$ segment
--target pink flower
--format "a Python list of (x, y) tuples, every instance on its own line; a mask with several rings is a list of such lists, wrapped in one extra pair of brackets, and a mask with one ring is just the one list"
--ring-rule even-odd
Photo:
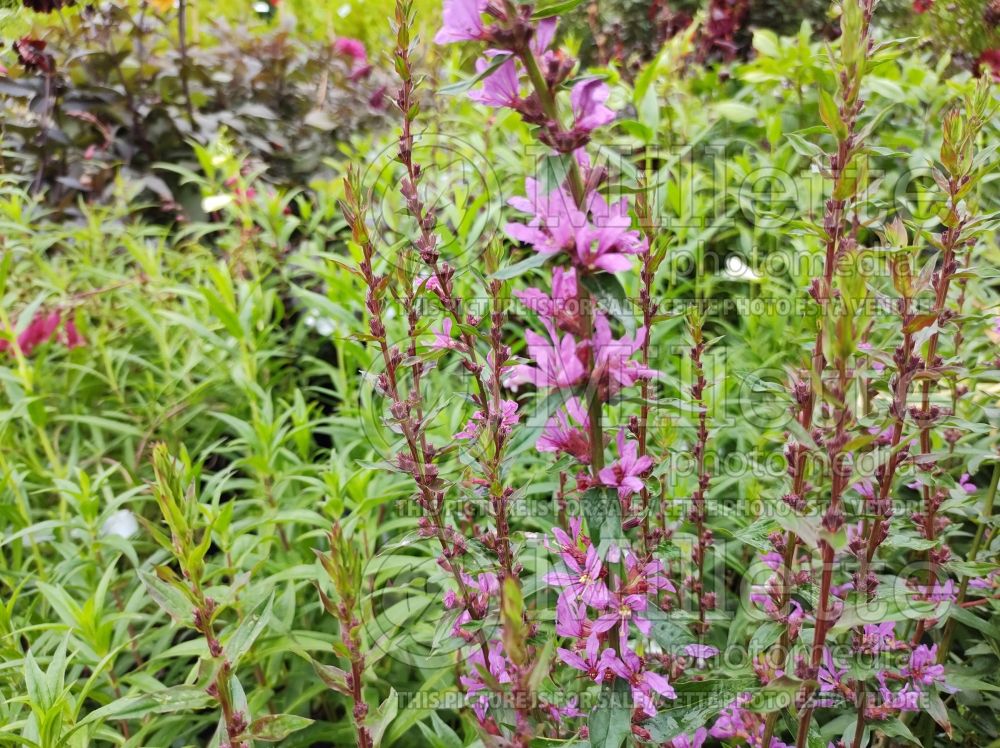
[[(518, 424), (518, 418), (517, 414), (518, 406), (517, 402), (512, 400), (504, 400), (501, 404), (501, 418), (499, 428), (500, 435), (506, 437), (514, 425)], [(482, 411), (475, 411), (463, 430), (455, 435), (455, 439), (474, 439), (478, 437), (482, 428), (486, 421), (486, 417)]]
[(612, 336), (609, 323), (603, 315), (598, 315), (595, 319), (595, 330), (593, 340), (596, 353), (593, 377), (602, 401), (607, 401), (625, 387), (630, 387), (641, 379), (652, 379), (660, 373), (630, 358), (641, 349), (646, 335), (646, 327), (641, 327), (637, 330), (634, 338), (626, 334), (621, 338), (616, 340)]
[(488, 702), (487, 694), (481, 694), (479, 698), (474, 698), (477, 693), (486, 690), (487, 686), (480, 670), (486, 670), (499, 684), (512, 683), (508, 660), (501, 651), (501, 643), (495, 639), (488, 644), (488, 665), (484, 660), (481, 649), (477, 648), (469, 657), (469, 675), (461, 675), (460, 681), (466, 690), (467, 696), (473, 697), (472, 708), (479, 720), (484, 720)]
[(587, 638), (584, 652), (585, 658), (570, 650), (558, 647), (557, 652), (560, 659), (569, 666), (586, 674), (590, 679), (599, 684), (603, 682), (609, 668), (611, 660), (615, 659), (614, 650), (606, 647), (603, 652), (599, 652), (600, 644), (596, 636), (591, 636)]
[[(518, 76), (516, 64), (513, 58), (509, 58), (492, 73), (482, 81), (483, 85), (481, 89), (470, 91), (468, 95), (470, 99), (484, 105), (495, 107), (505, 107), (514, 108), (520, 99), (520, 82)], [(480, 74), (487, 69), (493, 63), (489, 58), (479, 58), (476, 63), (476, 71)]]
[(554, 16), (540, 21), (534, 29), (534, 33), (529, 44), (531, 50), (536, 57), (542, 57), (546, 53), (554, 38), (557, 25), (557, 20)]
[(847, 672), (847, 668), (838, 668), (835, 663), (829, 649), (824, 649), (823, 657), (823, 661), (820, 666), (817, 678), (820, 685), (820, 691), (824, 693), (838, 691), (842, 682), (842, 678)]
[(959, 487), (963, 489), (968, 494), (974, 494), (977, 490), (977, 486), (972, 482), (968, 473), (963, 473), (958, 481)]
[(719, 650), (713, 646), (701, 644), (689, 644), (684, 647), (684, 653), (690, 657), (695, 658), (697, 668), (705, 668), (705, 660), (713, 657), (718, 654)]
[(602, 564), (594, 546), (589, 546), (582, 564), (570, 553), (561, 554), (563, 561), (569, 568), (570, 572), (550, 572), (544, 577), (547, 584), (565, 588), (564, 594), (596, 608), (604, 608), (610, 599), (607, 588), (600, 578), (602, 573)]
[(571, 92), (571, 104), (575, 119), (574, 126), (578, 131), (588, 133), (614, 120), (616, 114), (604, 104), (609, 95), (609, 90), (606, 84), (599, 79), (593, 78), (576, 83)]
[(626, 646), (622, 652), (621, 659), (612, 656), (608, 661), (609, 668), (617, 675), (628, 682), (631, 687), (634, 705), (649, 716), (656, 716), (656, 711), (653, 699), (653, 692), (669, 699), (676, 699), (676, 693), (665, 676), (645, 669), (645, 664), (641, 658)]
[(625, 197), (616, 203), (608, 204), (599, 193), (594, 190), (586, 202), (592, 225), (584, 226), (577, 234), (575, 245), (576, 249), (575, 261), (579, 266), (590, 269), (598, 269), (613, 273), (630, 270), (632, 265), (625, 255), (646, 253), (648, 247), (645, 240), (638, 231), (631, 230), (631, 220), (628, 215), (628, 205)]
[(550, 702), (543, 703), (542, 707), (557, 724), (563, 720), (582, 717), (585, 715), (578, 709), (578, 697), (575, 696), (566, 701), (566, 705), (560, 706)]
[(84, 346), (87, 343), (78, 330), (73, 319), (74, 318), (68, 318), (63, 328), (63, 335), (62, 340), (68, 349)]
[(637, 629), (644, 635), (648, 635), (651, 628), (650, 622), (638, 614), (647, 609), (647, 601), (645, 596), (635, 594), (622, 597), (615, 595), (610, 602), (610, 610), (595, 621), (592, 628), (597, 632), (603, 633), (618, 625), (620, 638), (623, 642), (627, 638), (628, 626), (629, 622), (634, 623)]
[(584, 212), (578, 208), (570, 195), (561, 188), (544, 195), (540, 194), (538, 183), (530, 178), (526, 182), (526, 198), (515, 197), (508, 201), (510, 205), (520, 211), (534, 215), (527, 225), (514, 222), (507, 224), (505, 230), (513, 239), (530, 244), (538, 252), (545, 254), (567, 252), (577, 267), (588, 270), (603, 270), (611, 273), (631, 269), (631, 263), (626, 255), (644, 253), (648, 246), (639, 232), (630, 229), (631, 224), (625, 199), (610, 205), (594, 190), (587, 196)]
[(352, 70), (350, 74), (350, 80), (357, 80), (366, 76), (371, 72), (371, 66), (367, 64), (367, 56), (364, 44), (359, 40), (346, 37), (339, 37), (334, 40), (333, 45), (334, 52), (349, 58), (352, 60)]
[(580, 552), (580, 544), (584, 541), (585, 537), (582, 531), (582, 517), (571, 517), (569, 521), (570, 525), (570, 532), (568, 533), (560, 527), (555, 526), (551, 529), (556, 543), (550, 545), (547, 538), (543, 540), (543, 544), (546, 549), (554, 552), (576, 554)]
[(901, 674), (912, 679), (914, 686), (920, 685), (929, 686), (944, 680), (944, 666), (937, 663), (937, 643), (929, 647), (925, 645), (920, 645), (911, 652), (908, 665), (901, 670)]
[(556, 326), (560, 330), (578, 335), (582, 333), (581, 300), (579, 296), (575, 270), (571, 268), (566, 270), (557, 267), (552, 270), (552, 291), (551, 296), (536, 288), (531, 287), (523, 291), (515, 291), (514, 295), (529, 309)]
[(583, 464), (590, 464), (589, 418), (585, 408), (578, 398), (573, 397), (566, 401), (565, 407), (558, 410), (546, 423), (542, 433), (536, 443), (536, 448), (541, 452), (567, 453)]
[(708, 736), (708, 730), (702, 726), (696, 730), (690, 738), (685, 734), (675, 737), (666, 744), (670, 748), (701, 748)]
[(339, 37), (334, 40), (333, 49), (336, 53), (352, 58), (355, 62), (363, 64), (367, 62), (367, 56), (364, 44), (359, 40), (347, 37)]
[(592, 636), (592, 625), (586, 616), (586, 604), (572, 599), (567, 595), (561, 594), (557, 600), (556, 609), (556, 625), (555, 630), (558, 635), (582, 640)]
[(441, 350), (449, 349), (456, 350), (464, 350), (463, 344), (451, 337), (453, 323), (451, 317), (445, 317), (442, 322), (440, 331), (432, 331), (435, 340), (430, 344), (430, 349)]
[(906, 646), (905, 643), (899, 641), (895, 638), (894, 631), (895, 623), (890, 621), (880, 624), (871, 624), (863, 626), (863, 633), (857, 646), (858, 651), (867, 654), (877, 654), (881, 652), (892, 651)]
[(641, 477), (651, 469), (653, 464), (652, 460), (648, 455), (638, 456), (638, 444), (633, 441), (626, 441), (625, 430), (620, 429), (617, 440), (619, 460), (600, 470), (599, 476), (603, 485), (618, 488), (619, 497), (623, 499), (641, 491), (644, 485)]
[(662, 592), (675, 592), (674, 586), (669, 579), (661, 561), (654, 559), (644, 563), (640, 561), (638, 557), (630, 551), (626, 551), (625, 556), (627, 575), (624, 591), (628, 593), (642, 594)]
[[(57, 310), (48, 313), (38, 312), (17, 337), (17, 344), (24, 356), (30, 356), (38, 346), (56, 339), (70, 349), (85, 345), (85, 341), (79, 332), (72, 318), (67, 319), (60, 333), (59, 329), (63, 314)], [(6, 339), (0, 339), (0, 351), (5, 351), (12, 348), (11, 342)]]
[(554, 329), (549, 329), (551, 340), (530, 331), (526, 332), (528, 353), (536, 366), (522, 364), (513, 366), (505, 381), (506, 386), (515, 388), (524, 383), (530, 383), (538, 387), (571, 388), (584, 381), (587, 373), (581, 358), (582, 351), (578, 352), (580, 346), (570, 333), (559, 338)]
[(471, 41), (483, 39), (485, 35), (485, 30), (482, 18), (487, 6), (487, 0), (444, 0), (442, 15), (442, 26), (433, 39), (436, 44), (443, 44), (462, 41)]

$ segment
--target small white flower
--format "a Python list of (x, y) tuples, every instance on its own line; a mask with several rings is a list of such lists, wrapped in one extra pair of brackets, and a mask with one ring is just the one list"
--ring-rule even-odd
[(309, 311), (303, 319), (303, 323), (308, 327), (313, 328), (320, 336), (327, 337), (333, 334), (335, 328), (335, 324), (333, 320), (327, 317), (320, 315), (314, 311)]
[(320, 317), (317, 321), (315, 329), (320, 336), (327, 337), (332, 335), (335, 329), (334, 322), (330, 319), (326, 317)]
[(723, 275), (730, 280), (752, 282), (756, 282), (761, 279), (759, 275), (747, 265), (745, 261), (738, 255), (732, 255), (727, 258)]
[(138, 532), (139, 527), (138, 522), (133, 512), (128, 509), (122, 509), (111, 514), (103, 524), (99, 533), (103, 536), (115, 535), (124, 538), (130, 538)]

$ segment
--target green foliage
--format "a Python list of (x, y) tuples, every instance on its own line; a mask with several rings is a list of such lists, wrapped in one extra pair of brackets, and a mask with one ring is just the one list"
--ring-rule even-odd
[[(392, 136), (370, 126), (278, 128), (271, 115), (235, 114), (238, 100), (300, 117), (318, 68), (297, 40), (235, 34), (217, 47), (199, 50), (190, 79), (201, 110), (224, 114), (201, 128), (193, 145), (172, 50), (156, 49), (158, 73), (141, 70), (134, 49), (96, 53), (71, 64), (63, 104), (73, 96), (116, 128), (115, 148), (128, 145), (132, 126), (113, 60), (163, 92), (144, 115), (166, 123), (152, 153), (118, 171), (122, 153), (90, 168), (81, 157), (95, 135), (63, 111), (68, 146), (46, 168), (47, 198), (30, 193), (38, 162), (21, 160), (38, 143), (18, 127), (38, 128), (21, 95), (7, 93), (5, 128), (9, 172), (0, 183), (0, 329), (15, 330), (43, 308), (75, 318), (86, 344), (69, 350), (53, 340), (26, 356), (0, 350), (0, 742), (40, 746), (220, 744), (220, 701), (246, 716), (246, 735), (282, 745), (350, 744), (354, 739), (346, 664), (354, 641), (365, 654), (364, 725), (384, 745), (472, 745), (474, 731), (465, 713), (404, 705), (403, 695), (448, 693), (456, 688), (455, 654), (439, 652), (453, 622), (438, 604), (446, 576), (418, 531), (409, 482), (390, 465), (400, 437), (384, 423), (372, 347), (358, 334), (364, 289), (349, 268), (360, 255), (335, 204), (343, 196), (337, 154), (376, 166)], [(818, 320), (768, 307), (741, 312), (754, 298), (804, 300), (811, 265), (822, 252), (823, 179), (811, 165), (832, 139), (813, 126), (839, 127), (825, 92), (835, 90), (822, 45), (804, 25), (796, 37), (756, 31), (754, 58), (724, 71), (691, 67), (682, 78), (683, 40), (660, 51), (631, 85), (609, 69), (615, 105), (630, 105), (634, 116), (618, 120), (606, 150), (665, 146), (621, 166), (627, 177), (648, 170), (648, 194), (670, 243), (655, 279), (663, 304), (698, 298), (717, 303), (704, 326), (712, 345), (706, 401), (714, 422), (734, 424), (712, 436), (715, 455), (749, 455), (748, 469), (716, 475), (711, 493), (777, 504), (786, 478), (762, 464), (785, 441), (787, 397), (777, 383)], [(872, 136), (870, 173), (882, 176), (870, 199), (873, 211), (886, 204), (894, 186), (940, 155), (942, 115), (974, 82), (904, 45), (881, 48), (864, 84)], [(957, 615), (952, 684), (968, 686), (956, 695), (942, 694), (957, 740), (997, 731), (997, 602)], [(525, 125), (501, 111), (483, 128), (483, 111), (461, 95), (428, 101), (425, 119), (484, 158), (504, 198), (521, 190), (513, 180), (533, 167)], [(456, 199), (441, 212), (456, 247), (474, 247), (489, 231), (503, 201), (463, 183), (451, 153), (434, 147), (421, 154), (433, 185)], [(953, 455), (981, 486), (996, 452), (996, 373), (980, 372), (981, 383), (960, 405), (956, 418), (971, 427)], [(662, 742), (706, 723), (748, 683), (746, 670), (677, 685), (688, 707), (662, 711), (650, 727)], [(996, 279), (986, 272), (967, 278), (966, 342), (973, 358), (995, 357)], [(717, 535), (742, 541), (718, 561), (720, 576), (739, 579), (778, 524), (749, 514), (712, 518)], [(431, 436), (445, 442), (467, 421), (469, 406), (445, 363), (428, 373), (427, 390), (442, 394), (428, 416)], [(520, 585), (503, 588), (503, 635), (517, 649), (530, 637), (524, 620), (545, 570), (530, 562)], [(690, 361), (675, 353), (684, 319), (673, 315), (659, 324), (654, 342), (671, 400), (690, 377)], [(936, 226), (934, 179), (925, 175), (905, 184), (909, 230), (894, 228), (894, 246)], [(558, 486), (551, 464), (535, 457), (532, 437), (517, 451), (519, 498), (548, 500)], [(400, 242), (412, 234), (389, 168), (371, 184), (383, 234)], [(215, 73), (272, 44), (274, 64), (296, 68), (287, 78), (267, 71), (237, 87), (212, 81)], [(589, 716), (592, 735), (619, 746), (630, 727), (618, 694), (608, 693)], [(690, 450), (691, 412), (650, 425), (655, 453)], [(980, 512), (976, 500), (955, 489), (950, 496), (956, 550), (967, 550)], [(530, 285), (538, 266), (527, 251), (505, 242), (504, 265), (493, 277)], [(655, 482), (670, 496), (689, 496), (696, 480), (664, 463), (654, 470)], [(55, 184), (66, 175), (99, 174), (101, 200), (77, 201), (79, 188)], [(161, 199), (157, 178), (183, 206), (184, 222), (168, 223), (148, 205)], [(728, 635), (767, 647), (770, 630), (737, 616)], [(996, 179), (987, 177), (969, 197), (986, 216), (1000, 205)], [(658, 620), (655, 640), (666, 650), (688, 639), (687, 627)], [(520, 519), (518, 541), (551, 528), (552, 516), (530, 514)], [(919, 538), (893, 530), (891, 553), (924, 552)], [(451, 439), (441, 469), (460, 479), (467, 467)], [(1000, 265), (994, 232), (981, 245), (982, 265)], [(693, 542), (691, 527), (681, 527), (669, 552), (679, 557)], [(635, 288), (603, 288), (607, 305), (637, 296)], [(904, 739), (912, 728), (888, 722), (871, 728)], [(343, 601), (362, 623), (346, 627), (335, 611)], [(997, 556), (995, 531), (977, 556), (984, 564)], [(113, 101), (89, 101), (97, 88), (113, 89)], [(551, 682), (539, 667), (541, 688), (580, 688)], [(389, 339), (403, 337), (406, 321), (396, 318)], [(357, 94), (348, 91), (336, 111), (353, 108)], [(392, 255), (379, 258), (379, 272), (392, 272)], [(980, 140), (997, 140), (995, 117)], [(472, 287), (468, 276), (457, 276), (460, 294)], [(23, 75), (7, 86), (38, 86)], [(861, 233), (875, 245), (875, 222)], [(891, 614), (910, 619), (916, 604)]]

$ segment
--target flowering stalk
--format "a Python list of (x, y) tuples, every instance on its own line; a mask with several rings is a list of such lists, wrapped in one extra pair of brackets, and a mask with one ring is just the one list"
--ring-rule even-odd
[[(940, 160), (941, 169), (934, 172), (935, 181), (946, 195), (946, 202), (941, 219), (944, 229), (940, 235), (931, 239), (932, 243), (941, 253), (940, 265), (934, 272), (932, 279), (934, 300), (927, 324), (933, 325), (923, 353), (921, 371), (922, 383), (921, 406), (910, 411), (920, 427), (918, 468), (932, 475), (937, 463), (931, 458), (933, 426), (945, 415), (939, 406), (930, 403), (932, 381), (946, 373), (945, 363), (938, 351), (941, 329), (958, 315), (946, 309), (952, 281), (959, 268), (959, 254), (973, 245), (983, 229), (978, 220), (969, 212), (966, 200), (979, 181), (981, 164), (976, 157), (975, 144), (980, 131), (988, 121), (992, 105), (988, 84), (982, 82), (962, 108), (953, 109), (945, 115)], [(933, 487), (933, 477), (922, 483), (923, 513), (917, 516), (927, 540), (934, 542), (945, 521), (936, 515), (947, 493)], [(937, 583), (937, 566), (948, 558), (948, 547), (934, 547), (927, 550), (928, 572), (927, 587), (929, 596)], [(926, 628), (926, 621), (921, 620), (914, 631), (913, 644), (919, 643)]]
[[(477, 454), (484, 475), (477, 480), (490, 491), (490, 504), (494, 515), (495, 531), (485, 539), (497, 554), (503, 577), (514, 576), (514, 562), (509, 536), (508, 506), (511, 493), (499, 479), (499, 466), (513, 426), (517, 421), (517, 403), (501, 398), (500, 375), (510, 355), (509, 349), (501, 342), (501, 331), (506, 318), (500, 298), (503, 286), (499, 280), (489, 280), (487, 291), (491, 299), (489, 344), (490, 354), (485, 366), (480, 359), (472, 329), (481, 321), (462, 311), (462, 299), (456, 295), (453, 282), (454, 271), (447, 261), (440, 260), (435, 231), (436, 219), (418, 193), (423, 171), (413, 158), (414, 137), (413, 124), (419, 113), (419, 104), (415, 99), (416, 86), (411, 59), (413, 50), (410, 35), (413, 20), (412, 1), (398, 0), (395, 9), (396, 44), (395, 67), (401, 83), (396, 100), (402, 119), (398, 159), (407, 172), (400, 186), (408, 211), (415, 220), (419, 234), (416, 244), (419, 257), (431, 275), (424, 284), (412, 283), (407, 284), (405, 303), (410, 327), (411, 357), (416, 357), (416, 324), (418, 319), (414, 297), (421, 285), (437, 297), (448, 316), (435, 347), (451, 348), (461, 354), (464, 369), (473, 376), (477, 388), (472, 398), (477, 409), (467, 428), (456, 437), (479, 442), (481, 436), (493, 449), (487, 456), (483, 451)], [(419, 364), (413, 367), (414, 389), (419, 389)], [(450, 330), (458, 329), (458, 341), (451, 340)]]
[(695, 632), (702, 637), (710, 630), (706, 618), (707, 612), (714, 607), (714, 594), (705, 592), (704, 577), (704, 567), (707, 550), (712, 543), (713, 533), (706, 526), (706, 504), (705, 499), (711, 476), (706, 467), (706, 450), (708, 441), (707, 412), (704, 395), (707, 384), (703, 362), (703, 355), (707, 347), (704, 339), (703, 330), (704, 319), (702, 309), (692, 309), (688, 315), (688, 328), (692, 341), (690, 352), (694, 380), (690, 391), (697, 411), (697, 430), (694, 448), (698, 483), (693, 495), (689, 518), (695, 524), (696, 540), (693, 554), (696, 567), (696, 574), (690, 585), (693, 596), (698, 602), (698, 619), (694, 626)]
[[(636, 213), (638, 222), (650, 249), (642, 257), (642, 265), (640, 273), (639, 306), (643, 321), (643, 326), (647, 332), (640, 349), (641, 366), (648, 368), (650, 363), (650, 343), (652, 336), (652, 328), (660, 308), (653, 298), (653, 289), (655, 274), (666, 255), (666, 244), (654, 230), (653, 217), (648, 194), (649, 187), (643, 184), (636, 195)], [(640, 412), (634, 430), (638, 443), (638, 453), (641, 459), (648, 454), (648, 428), (650, 408), (651, 387), (648, 379), (643, 379), (640, 384), (641, 392)], [(650, 491), (644, 484), (640, 498), (643, 517), (642, 532), (642, 546), (648, 553), (653, 543), (650, 526)]]
[[(530, 178), (525, 183), (526, 196), (512, 198), (509, 204), (529, 217), (506, 225), (506, 234), (556, 262), (566, 262), (552, 269), (551, 290), (532, 288), (514, 293), (539, 316), (545, 334), (526, 332), (528, 362), (515, 364), (505, 374), (504, 383), (513, 389), (529, 383), (538, 389), (564, 393), (564, 405), (549, 419), (535, 446), (541, 451), (568, 454), (584, 469), (577, 477), (577, 487), (615, 489), (624, 516), (654, 463), (623, 427), (617, 435), (618, 459), (606, 465), (602, 408), (628, 388), (657, 374), (648, 367), (648, 345), (643, 363), (631, 359), (647, 343), (647, 327), (615, 340), (607, 314), (597, 308), (590, 288), (593, 283), (617, 283), (612, 274), (632, 270), (630, 255), (645, 255), (649, 247), (639, 232), (632, 230), (626, 200), (610, 205), (598, 191), (607, 171), (591, 166), (584, 149), (594, 130), (614, 119), (614, 113), (604, 105), (610, 91), (597, 79), (581, 79), (569, 90), (573, 124), (565, 123), (556, 102), (575, 62), (549, 48), (555, 32), (555, 19), (533, 22), (531, 6), (505, 2), (502, 6), (476, 0), (446, 0), (438, 42), (481, 41), (493, 45), (477, 63), (483, 87), (469, 93), (471, 99), (490, 106), (511, 108), (532, 126), (539, 141), (553, 149), (565, 175), (561, 183), (544, 185)], [(588, 526), (590, 537), (583, 533), (582, 518), (570, 516), (568, 531), (558, 526), (548, 547), (558, 553), (567, 570), (548, 573), (546, 582), (561, 589), (556, 612), (556, 634), (571, 639), (571, 649), (559, 649), (560, 660), (601, 685), (619, 678), (631, 689), (636, 721), (655, 714), (654, 694), (674, 698), (669, 682), (628, 643), (631, 629), (648, 636), (647, 601), (675, 588), (667, 581), (660, 562), (638, 557), (619, 538), (604, 557), (598, 553), (599, 526)], [(517, 587), (505, 581), (501, 588), (503, 641), (490, 646), (489, 673), (518, 693), (526, 668), (520, 644), (524, 631)], [(527, 734), (519, 713), (514, 738), (523, 743)], [(561, 717), (580, 716), (570, 704), (556, 710)], [(628, 518), (621, 529), (639, 526), (638, 518)], [(631, 732), (640, 737), (649, 735), (636, 723)], [(651, 285), (653, 265), (647, 265)]]
[[(390, 399), (390, 418), (399, 428), (405, 443), (405, 450), (395, 457), (395, 467), (413, 477), (417, 490), (417, 500), (427, 513), (420, 521), (420, 534), (438, 539), (442, 554), (441, 565), (454, 578), (469, 618), (480, 620), (487, 612), (473, 594), (458, 568), (458, 560), (465, 552), (465, 542), (459, 534), (445, 524), (443, 513), (445, 493), (440, 482), (437, 468), (433, 463), (433, 450), (421, 437), (422, 422), (414, 417), (414, 408), (420, 401), (420, 391), (412, 391), (404, 397), (399, 383), (404, 357), (397, 347), (388, 345), (383, 309), (384, 297), (390, 281), (389, 276), (376, 274), (373, 263), (375, 250), (365, 223), (366, 206), (362, 199), (357, 173), (350, 168), (345, 183), (345, 199), (341, 206), (346, 221), (351, 226), (354, 242), (361, 248), (362, 257), (357, 270), (367, 287), (366, 305), (369, 315), (369, 339), (377, 344), (385, 370), (376, 380), (376, 388)], [(480, 645), (485, 655), (485, 639), (479, 634)]]
[[(830, 154), (826, 173), (832, 180), (832, 193), (826, 203), (822, 233), (825, 238), (824, 269), (822, 278), (814, 279), (809, 292), (827, 315), (836, 299), (834, 283), (837, 264), (855, 250), (856, 223), (845, 221), (848, 209), (865, 182), (866, 167), (863, 135), (858, 129), (858, 119), (863, 107), (860, 90), (871, 47), (870, 24), (875, 0), (847, 0), (842, 5), (837, 98), (820, 89), (820, 115), (836, 141), (836, 150)], [(827, 446), (834, 482), (824, 518), (825, 530), (835, 533), (844, 522), (839, 502), (850, 471), (845, 471), (843, 449), (851, 416), (847, 406), (849, 378), (847, 366), (852, 340), (841, 340), (835, 347), (836, 390), (835, 426), (832, 440)], [(827, 318), (832, 330), (820, 323), (817, 331), (810, 369), (792, 382), (793, 408), (801, 432), (815, 437), (819, 435), (813, 428), (814, 413), (828, 359), (829, 335), (843, 333), (853, 339), (853, 322), (842, 314)], [(785, 620), (775, 665), (784, 671), (792, 638), (792, 630), (788, 622), (792, 575), (791, 567), (799, 539), (790, 529), (782, 542), (777, 609)], [(812, 650), (806, 675), (814, 676), (819, 667), (831, 612), (830, 590), (833, 565), (833, 545), (822, 540), (821, 590)], [(794, 510), (805, 509), (806, 469), (809, 447), (797, 439), (786, 449), (793, 490), (783, 498)], [(797, 745), (803, 747), (813, 712), (808, 706), (801, 710)], [(778, 715), (776, 710), (767, 716), (762, 745), (770, 745)], [(807, 702), (814, 688), (806, 686), (801, 697)]]

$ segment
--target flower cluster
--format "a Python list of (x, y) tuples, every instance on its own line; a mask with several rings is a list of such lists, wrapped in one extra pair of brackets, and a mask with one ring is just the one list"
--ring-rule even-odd
[[(72, 317), (67, 317), (64, 321), (62, 312), (58, 310), (47, 312), (37, 312), (15, 339), (12, 333), (7, 333), (16, 343), (23, 355), (30, 356), (39, 345), (55, 340), (71, 349), (85, 345), (85, 340), (79, 332)], [(11, 339), (0, 338), (0, 352), (13, 349)]]

